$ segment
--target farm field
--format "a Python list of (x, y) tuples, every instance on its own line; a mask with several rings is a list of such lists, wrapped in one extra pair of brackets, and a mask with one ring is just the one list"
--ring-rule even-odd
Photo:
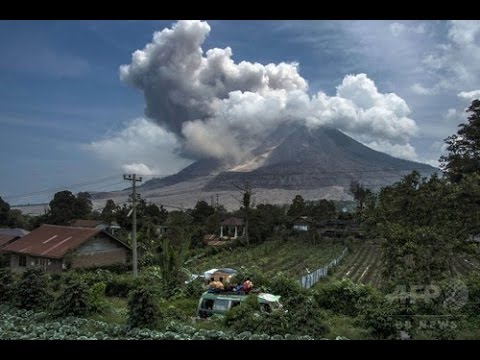
[[(381, 261), (382, 255), (382, 249), (380, 243), (370, 242), (365, 242), (367, 243), (355, 245), (352, 252), (350, 252), (333, 272), (333, 277), (339, 279), (348, 278), (357, 283), (368, 284), (377, 287), (381, 287), (382, 283), (381, 275), (382, 269)], [(453, 259), (452, 264), (452, 271), (455, 277), (464, 277), (472, 273), (480, 274), (480, 262), (474, 256), (463, 254), (456, 254)]]
[(238, 247), (231, 250), (227, 249), (222, 249), (219, 253), (202, 257), (191, 261), (185, 266), (194, 273), (202, 273), (208, 269), (226, 267), (237, 269), (241, 267), (256, 267), (267, 275), (274, 275), (281, 272), (297, 279), (307, 273), (307, 269), (312, 271), (325, 265), (342, 253), (344, 247), (339, 241), (323, 240), (314, 245), (302, 240), (293, 238), (286, 241), (277, 240), (273, 241), (268, 241), (259, 245), (253, 245), (249, 248), (243, 247)]

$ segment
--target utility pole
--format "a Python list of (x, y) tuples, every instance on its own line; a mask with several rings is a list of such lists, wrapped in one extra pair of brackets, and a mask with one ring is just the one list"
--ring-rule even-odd
[(136, 174), (130, 175), (124, 175), (124, 180), (131, 181), (132, 183), (132, 196), (131, 194), (133, 207), (132, 230), (132, 252), (133, 272), (133, 276), (136, 277), (138, 276), (137, 263), (138, 262), (137, 257), (137, 247), (136, 228), (137, 224), (136, 213), (136, 203), (137, 199), (136, 188), (136, 182), (142, 182), (142, 177), (136, 178)]
[(236, 184), (233, 185), (239, 189), (242, 194), (242, 199), (240, 203), (243, 205), (244, 216), (245, 220), (245, 239), (248, 247), (249, 243), (249, 234), (248, 230), (249, 224), (250, 209), (252, 204), (251, 203), (251, 199), (254, 194), (255, 194), (252, 190), (252, 188), (248, 182), (246, 182), (242, 185), (244, 186)]
[(219, 195), (217, 192), (216, 197), (216, 208), (218, 211), (219, 203)]

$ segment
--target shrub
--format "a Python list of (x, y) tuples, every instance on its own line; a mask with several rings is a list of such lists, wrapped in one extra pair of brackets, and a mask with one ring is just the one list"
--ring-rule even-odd
[(369, 286), (361, 284), (356, 284), (348, 279), (346, 279), (320, 285), (317, 289), (314, 296), (318, 305), (326, 309), (330, 309), (336, 313), (353, 316), (357, 315), (360, 312), (365, 312), (367, 307), (376, 305), (380, 300), (380, 295), (376, 290)]
[(324, 323), (325, 315), (312, 297), (305, 296), (302, 300), (297, 303), (295, 308), (288, 312), (289, 321), (288, 321), (290, 333), (294, 333), (298, 335), (310, 335), (317, 339), (322, 337), (329, 331), (328, 326)]
[(173, 300), (169, 299), (168, 301), (164, 300), (161, 302), (159, 307), (160, 311), (160, 316), (163, 321), (168, 323), (173, 320), (185, 322), (195, 316), (198, 303), (198, 300), (182, 298)]
[(135, 280), (131, 276), (127, 275), (120, 275), (116, 276), (113, 276), (110, 281), (106, 283), (106, 288), (105, 292), (106, 296), (111, 296), (127, 298), (129, 294), (135, 287)]
[(88, 286), (77, 278), (72, 277), (67, 279), (65, 284), (62, 289), (58, 298), (56, 299), (54, 309), (54, 314), (60, 317), (75, 316), (80, 317), (88, 315), (92, 308), (90, 294)]
[(19, 307), (27, 310), (44, 308), (48, 303), (51, 296), (48, 292), (48, 280), (43, 270), (31, 268), (24, 272), (16, 292), (16, 302)]
[(159, 310), (154, 300), (153, 294), (148, 288), (144, 287), (139, 287), (132, 292), (129, 299), (128, 304), (128, 322), (131, 327), (150, 327), (154, 326), (159, 319)]
[(186, 284), (182, 289), (183, 295), (188, 298), (197, 299), (202, 295), (205, 290), (202, 277), (201, 279), (196, 279)]
[(89, 288), (89, 300), (91, 308), (91, 312), (96, 313), (100, 313), (104, 311), (107, 306), (107, 303), (105, 299), (105, 291), (106, 287), (105, 283), (101, 282), (95, 284)]
[(232, 308), (226, 312), (224, 320), (225, 325), (230, 328), (237, 332), (248, 331), (254, 332), (258, 325), (257, 319), (260, 315), (259, 314), (259, 310), (260, 308), (257, 297), (253, 295), (249, 295), (241, 304), (237, 306)]
[(300, 299), (304, 297), (307, 291), (295, 280), (281, 273), (280, 273), (273, 277), (269, 283), (269, 288), (272, 294), (281, 295), (281, 302), (288, 307), (290, 303), (294, 304), (298, 303)]
[(14, 284), (15, 286), (14, 278), (12, 272), (8, 269), (0, 269), (0, 304), (3, 303), (9, 303), (13, 302), (14, 290)]

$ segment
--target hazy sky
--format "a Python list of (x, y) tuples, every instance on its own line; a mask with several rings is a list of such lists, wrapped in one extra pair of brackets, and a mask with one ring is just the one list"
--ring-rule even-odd
[(282, 123), (298, 122), (310, 127), (325, 125), (334, 126), (375, 149), (400, 157), (436, 165), (442, 151), (443, 139), (455, 131), (472, 99), (480, 96), (480, 21), (228, 21), (178, 22), (172, 21), (0, 21), (0, 39), (3, 49), (0, 59), (0, 195), (12, 204), (47, 200), (64, 186), (74, 191), (91, 190), (101, 191), (127, 186), (120, 175), (125, 172), (144, 173), (147, 177), (171, 174), (199, 158), (212, 157), (238, 160), (269, 131)]

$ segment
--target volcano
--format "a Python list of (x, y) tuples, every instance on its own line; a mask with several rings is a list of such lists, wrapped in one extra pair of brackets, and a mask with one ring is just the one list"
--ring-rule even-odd
[(357, 181), (374, 190), (393, 183), (415, 170), (423, 176), (429, 176), (438, 169), (426, 164), (400, 159), (372, 149), (364, 145), (336, 129), (325, 127), (311, 129), (301, 126), (281, 126), (271, 134), (241, 162), (228, 166), (217, 160), (200, 160), (188, 166), (177, 174), (160, 179), (153, 179), (145, 183), (142, 187), (148, 189), (158, 188), (201, 177), (208, 179), (202, 189), (209, 192), (235, 190), (238, 185), (248, 183), (252, 188), (301, 190), (337, 186), (348, 188), (352, 181)]

